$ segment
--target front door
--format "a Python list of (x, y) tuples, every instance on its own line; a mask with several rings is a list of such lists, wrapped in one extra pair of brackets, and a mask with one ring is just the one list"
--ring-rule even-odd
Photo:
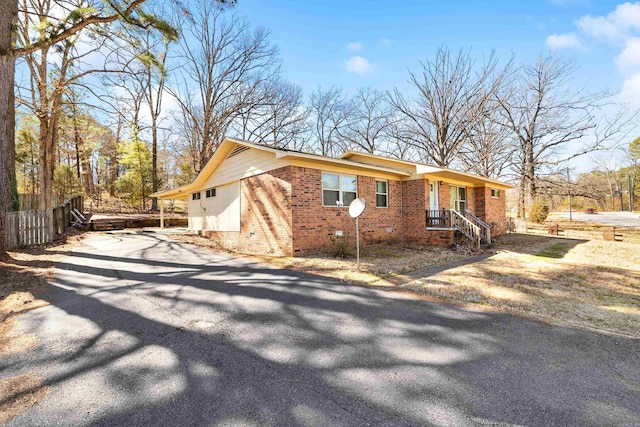
[(439, 209), (438, 206), (438, 188), (437, 186), (438, 182), (436, 181), (429, 181), (430, 188), (429, 197), (430, 206), (430, 210), (434, 211)]

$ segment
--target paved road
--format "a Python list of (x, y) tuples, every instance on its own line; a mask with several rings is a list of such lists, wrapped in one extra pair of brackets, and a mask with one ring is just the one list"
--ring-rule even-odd
[(640, 341), (561, 328), (509, 316), (481, 313), (433, 304), (390, 292), (345, 285), (314, 276), (273, 269), (168, 240), (162, 234), (90, 234), (85, 245), (62, 262), (56, 275), (56, 285), (46, 297), (52, 304), (20, 316), (22, 327), (41, 336), (40, 344), (28, 353), (0, 361), (0, 379), (33, 370), (54, 388), (48, 397), (8, 424), (12, 426), (55, 425), (196, 425), (233, 426), (295, 425), (314, 426), (343, 425), (640, 425)]
[[(599, 212), (595, 214), (588, 214), (581, 212), (572, 212), (572, 219), (578, 221), (583, 221), (619, 227), (640, 228), (640, 217), (637, 213), (625, 212)], [(565, 212), (555, 212), (550, 215), (550, 217), (555, 216), (559, 216), (565, 218), (569, 218), (569, 211)]]

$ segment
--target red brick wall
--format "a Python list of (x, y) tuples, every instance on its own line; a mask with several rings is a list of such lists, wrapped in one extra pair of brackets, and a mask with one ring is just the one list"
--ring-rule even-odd
[(491, 197), (491, 188), (485, 187), (484, 191), (485, 205), (485, 217), (482, 219), (494, 228), (491, 229), (491, 236), (498, 236), (506, 233), (507, 228), (506, 211), (506, 198), (504, 190), (500, 190), (500, 194), (499, 198), (495, 198)]
[(468, 194), (468, 198), (474, 201), (473, 209), (468, 209), (473, 213), (482, 220), (486, 222), (485, 218), (486, 218), (485, 212), (486, 206), (486, 201), (485, 197), (486, 189), (483, 187), (477, 187), (468, 189), (472, 191), (472, 194)]
[[(290, 166), (241, 180), (241, 232), (218, 232), (206, 230), (202, 234), (217, 241), (225, 248), (242, 252), (290, 256), (297, 255), (330, 248), (337, 230), (342, 230), (345, 238), (355, 247), (355, 223), (348, 215), (347, 208), (322, 207), (322, 170)], [(388, 208), (377, 208), (375, 201), (375, 177), (358, 176), (358, 197), (366, 198), (368, 205), (360, 219), (361, 242), (363, 246), (387, 242), (406, 241), (442, 246), (453, 246), (455, 234), (454, 230), (426, 230), (426, 211), (429, 207), (429, 180), (388, 181)], [(492, 235), (502, 234), (506, 231), (504, 191), (499, 199), (491, 198), (489, 188), (468, 188), (468, 204), (478, 216), (494, 226)], [(449, 208), (449, 185), (438, 183), (440, 208)]]
[[(340, 209), (336, 207), (322, 207), (322, 170), (298, 167), (292, 167), (292, 214), (293, 250), (295, 254), (302, 254), (314, 251), (331, 248), (332, 239), (341, 239), (335, 235), (338, 230), (342, 231), (346, 240), (355, 245), (355, 223), (348, 215), (347, 207)], [(385, 242), (398, 241), (403, 238), (402, 201), (401, 181), (388, 180), (388, 208), (377, 208), (375, 200), (375, 177), (357, 176), (358, 197), (365, 198), (367, 206), (359, 220), (361, 241), (363, 246)]]
[(428, 181), (421, 179), (402, 182), (402, 198), (403, 202), (402, 207), (403, 228), (405, 240), (418, 242), (422, 240), (421, 231), (426, 229), (426, 211), (429, 201)]
[(419, 242), (424, 244), (436, 246), (450, 247), (454, 245), (456, 230), (427, 230), (423, 228), (416, 234), (420, 236)]
[(285, 167), (241, 180), (241, 233), (240, 244), (243, 252), (258, 253), (278, 255), (292, 255), (292, 221), (291, 198), (292, 193), (291, 176), (291, 167)]
[(477, 187), (469, 190), (473, 190), (474, 209), (470, 209), (473, 213), (488, 224), (492, 226), (491, 232), (492, 236), (497, 236), (506, 233), (507, 224), (506, 219), (506, 202), (504, 190), (500, 190), (500, 196), (497, 198), (491, 197), (491, 187)]
[(442, 181), (437, 181), (438, 189), (438, 203), (439, 209), (450, 209), (450, 187), (448, 183), (444, 182), (440, 184)]
[(204, 230), (201, 234), (217, 242), (224, 248), (245, 253), (253, 253), (268, 254), (280, 256), (289, 256), (293, 255), (292, 242), (291, 177), (291, 167), (285, 167), (262, 174), (247, 178), (241, 180), (241, 221), (240, 232), (221, 232), (209, 230)]

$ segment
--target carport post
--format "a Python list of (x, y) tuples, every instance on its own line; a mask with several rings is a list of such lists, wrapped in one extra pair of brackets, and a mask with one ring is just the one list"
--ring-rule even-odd
[(164, 200), (162, 199), (160, 199), (160, 228), (163, 229), (164, 227)]

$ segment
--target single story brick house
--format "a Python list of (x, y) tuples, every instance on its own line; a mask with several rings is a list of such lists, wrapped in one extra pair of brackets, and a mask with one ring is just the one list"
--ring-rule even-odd
[(491, 237), (506, 233), (505, 190), (513, 186), (493, 180), (444, 168), (368, 154), (348, 151), (339, 158), (334, 158), (265, 146), (226, 137), (206, 165), (191, 184), (152, 194), (160, 200), (162, 222), (164, 199), (180, 199), (188, 201), (189, 230), (215, 240), (224, 248), (245, 253), (259, 253), (286, 256), (299, 255), (329, 248), (335, 239), (355, 239), (354, 223), (345, 209), (337, 207), (336, 202), (340, 200), (346, 207), (354, 198), (365, 198), (367, 206), (359, 221), (362, 245), (404, 241), (446, 246), (453, 245), (456, 234), (463, 235), (477, 243), (490, 242)]

